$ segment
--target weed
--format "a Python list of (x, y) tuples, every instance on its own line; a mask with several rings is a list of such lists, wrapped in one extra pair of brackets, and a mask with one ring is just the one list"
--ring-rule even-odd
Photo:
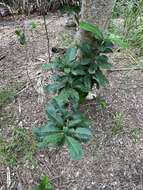
[(139, 140), (142, 130), (141, 128), (133, 128), (135, 129), (131, 130), (131, 135), (135, 142), (137, 142)]
[(36, 147), (33, 139), (28, 134), (26, 130), (27, 129), (15, 128), (14, 129), (12, 133), (10, 138), (1, 136), (0, 139), (0, 151), (1, 159), (5, 164), (14, 165), (17, 163), (21, 162), (25, 160), (29, 160), (31, 161), (33, 160), (33, 156), (36, 150)]
[(53, 186), (51, 184), (49, 181), (49, 180), (48, 176), (44, 176), (40, 182), (41, 183), (32, 189), (35, 190), (54, 190)]
[(105, 109), (106, 108), (108, 104), (107, 104), (106, 100), (99, 96), (95, 97), (95, 100), (97, 104), (97, 107), (100, 109)]
[(115, 135), (117, 135), (123, 131), (124, 124), (123, 123), (124, 118), (123, 113), (119, 112), (116, 112), (113, 117), (114, 128), (113, 126), (112, 130), (112, 134)]

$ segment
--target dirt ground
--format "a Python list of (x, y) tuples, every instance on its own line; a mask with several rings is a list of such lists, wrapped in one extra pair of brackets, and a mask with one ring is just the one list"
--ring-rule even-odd
[[(89, 101), (80, 108), (86, 111), (92, 121), (92, 128), (94, 136), (90, 143), (84, 145), (85, 155), (81, 161), (71, 161), (66, 148), (59, 151), (50, 149), (43, 151), (35, 150), (34, 140), (32, 136), (32, 129), (39, 126), (45, 122), (44, 105), (49, 99), (51, 95), (43, 93), (42, 86), (49, 82), (51, 73), (42, 70), (42, 64), (48, 61), (48, 53), (47, 42), (42, 17), (31, 18), (38, 22), (37, 28), (31, 32), (28, 28), (31, 19), (22, 18), (15, 21), (9, 20), (0, 20), (0, 89), (6, 88), (14, 91), (14, 95), (11, 102), (0, 108), (0, 137), (5, 139), (12, 144), (15, 133), (13, 131), (16, 129), (24, 129), (26, 132), (24, 139), (21, 137), (14, 146), (7, 145), (11, 148), (5, 149), (10, 152), (0, 157), (0, 190), (12, 189), (13, 190), (31, 190), (34, 185), (40, 180), (42, 175), (48, 175), (56, 190), (143, 190), (143, 109), (143, 71), (131, 69), (143, 63), (143, 59), (134, 58), (133, 53), (128, 51), (115, 52), (109, 56), (115, 68), (131, 68), (127, 71), (115, 71), (107, 74), (110, 81), (110, 85), (100, 91), (101, 96), (107, 100), (107, 106), (103, 109), (94, 101)], [(47, 18), (47, 26), (50, 38), (50, 47), (57, 46), (63, 46), (72, 43), (71, 36), (76, 31), (69, 29), (64, 29), (66, 18), (51, 14)], [(27, 49), (19, 44), (14, 31), (23, 27), (28, 37)], [(12, 159), (14, 154), (18, 155), (16, 160), (13, 164)], [(0, 147), (4, 146), (0, 138)], [(61, 39), (65, 40), (63, 43)]]

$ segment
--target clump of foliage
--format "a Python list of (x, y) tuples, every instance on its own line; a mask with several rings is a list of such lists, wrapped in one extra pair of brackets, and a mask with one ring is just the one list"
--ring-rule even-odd
[(59, 146), (67, 145), (71, 156), (74, 159), (79, 159), (83, 156), (83, 152), (82, 148), (80, 144), (82, 142), (86, 142), (90, 139), (92, 135), (90, 130), (89, 128), (90, 124), (87, 118), (81, 112), (77, 111), (76, 112), (72, 111), (72, 110), (68, 112), (67, 108), (64, 106), (62, 106), (60, 102), (55, 99), (48, 106), (46, 110), (46, 112), (48, 116), (48, 123), (44, 126), (40, 128), (36, 128), (34, 131), (37, 135), (39, 138), (39, 144), (38, 144), (40, 148), (45, 148), (48, 146), (54, 145), (58, 147)]
[[(140, 50), (141, 55), (142, 54), (143, 45), (142, 47), (143, 38), (143, 31), (142, 27), (143, 23), (143, 16), (142, 12), (143, 6), (143, 1), (141, 0), (118, 0), (114, 8), (113, 14), (113, 18), (119, 17), (120, 21), (121, 19), (123, 23), (123, 26), (121, 27), (122, 24), (121, 23), (116, 25), (115, 24), (110, 27), (110, 31), (114, 36), (114, 40), (116, 36), (116, 41), (117, 41), (119, 46), (123, 48), (139, 48)], [(119, 24), (120, 26), (119, 28), (118, 26)]]
[[(52, 64), (45, 65), (45, 68), (52, 69), (53, 73), (53, 83), (48, 85), (45, 87), (48, 91), (53, 92), (57, 94), (53, 99), (46, 109), (46, 113), (48, 117), (48, 124), (40, 128), (36, 128), (34, 131), (38, 138), (40, 148), (44, 148), (48, 147), (52, 145), (60, 147), (66, 144), (73, 160), (77, 160), (81, 159), (83, 155), (83, 152), (81, 144), (91, 139), (92, 135), (90, 127), (90, 123), (84, 114), (80, 112), (80, 106), (85, 100), (88, 94), (92, 89), (95, 84), (98, 89), (101, 87), (105, 87), (109, 82), (105, 76), (103, 70), (110, 69), (112, 65), (108, 61), (108, 57), (104, 54), (112, 52), (113, 44), (101, 30), (95, 25), (85, 22), (80, 22), (80, 28), (86, 31), (91, 33), (96, 42), (95, 48), (86, 42), (81, 43), (75, 47), (69, 48), (66, 53), (63, 57), (59, 57), (54, 60)], [(78, 55), (78, 51), (80, 51), (82, 55), (79, 59)]]
[(37, 186), (32, 189), (34, 190), (54, 190), (54, 188), (51, 184), (49, 180), (48, 176), (44, 176), (40, 182), (38, 186), (37, 184)]

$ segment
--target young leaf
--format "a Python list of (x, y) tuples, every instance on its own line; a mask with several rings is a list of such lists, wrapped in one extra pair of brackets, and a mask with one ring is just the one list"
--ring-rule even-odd
[(48, 176), (44, 176), (40, 183), (37, 187), (33, 188), (33, 190), (54, 190), (53, 186), (50, 184)]
[(83, 150), (81, 145), (78, 141), (71, 137), (67, 136), (66, 137), (66, 142), (68, 146), (68, 149), (70, 153), (72, 159), (75, 160), (80, 160), (82, 158), (83, 154)]
[(80, 28), (84, 30), (92, 33), (96, 35), (94, 36), (98, 39), (103, 39), (103, 35), (101, 31), (100, 30), (97, 25), (96, 25), (86, 22), (82, 21), (84, 22), (80, 22)]

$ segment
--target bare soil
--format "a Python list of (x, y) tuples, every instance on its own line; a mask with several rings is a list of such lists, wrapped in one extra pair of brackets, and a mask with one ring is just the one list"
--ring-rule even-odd
[[(140, 70), (130, 70), (128, 71), (118, 71), (107, 73), (108, 77), (110, 81), (110, 85), (100, 91), (100, 95), (106, 99), (108, 105), (102, 110), (95, 101), (89, 101), (81, 108), (88, 114), (92, 121), (92, 128), (94, 137), (90, 143), (84, 145), (85, 151), (85, 157), (80, 161), (71, 161), (66, 148), (58, 151), (52, 149), (43, 151), (36, 150), (31, 160), (19, 157), (19, 162), (13, 165), (8, 164), (2, 160), (0, 167), (0, 190), (12, 189), (23, 190), (31, 190), (34, 185), (38, 182), (43, 175), (48, 175), (56, 190), (143, 190), (143, 96), (143, 72)], [(43, 93), (42, 86), (50, 80), (51, 73), (42, 70), (41, 65), (48, 62), (48, 53), (46, 36), (42, 17), (31, 18), (39, 23), (36, 29), (32, 32), (28, 30), (28, 24), (31, 19), (22, 18), (15, 21), (9, 20), (4, 20), (0, 21), (0, 58), (3, 57), (0, 61), (0, 88), (7, 88), (16, 90), (13, 101), (9, 104), (0, 109), (0, 133), (2, 137), (13, 138), (11, 131), (15, 128), (25, 128), (31, 139), (29, 146), (33, 143), (32, 136), (32, 129), (39, 126), (46, 121), (44, 110), (45, 103), (49, 100), (51, 95)], [(61, 46), (60, 35), (65, 33), (70, 35), (75, 32), (65, 28), (65, 18), (58, 15), (49, 14), (47, 18), (47, 26), (50, 38), (50, 47), (57, 46)], [(137, 57), (134, 61), (133, 53), (122, 51), (110, 54), (110, 58), (115, 68), (132, 68), (141, 63)], [(15, 30), (20, 28), (24, 29), (28, 37), (27, 47), (27, 51), (18, 41), (15, 34)], [(114, 136), (112, 130), (118, 127), (118, 122), (122, 123), (119, 127), (123, 128)], [(136, 142), (134, 135), (135, 131), (139, 131)]]

